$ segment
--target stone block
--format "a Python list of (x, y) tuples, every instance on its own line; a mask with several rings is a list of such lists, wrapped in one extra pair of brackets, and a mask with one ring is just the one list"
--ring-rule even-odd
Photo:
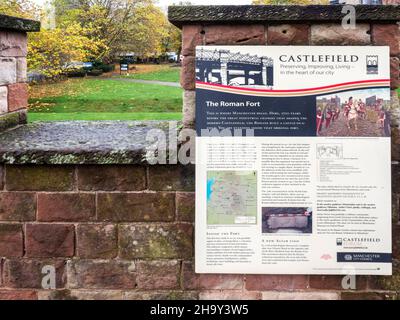
[(264, 25), (251, 24), (247, 25), (213, 25), (205, 26), (203, 30), (204, 30), (205, 43), (207, 45), (265, 45), (265, 29)]
[(66, 278), (65, 269), (65, 262), (62, 260), (43, 260), (21, 259), (14, 259), (12, 260), (5, 260), (3, 267), (4, 285), (10, 288), (42, 288), (42, 283), (43, 275), (42, 271), (45, 266), (54, 266), (56, 273), (56, 288), (64, 288)]
[(397, 57), (391, 57), (390, 60), (390, 70), (391, 84), (391, 88), (394, 89), (400, 88), (400, 59)]
[(0, 71), (1, 69), (0, 76), (0, 86), (3, 85), (11, 84), (16, 83), (17, 79), (16, 64), (16, 60), (15, 58), (7, 57), (1, 57), (0, 55)]
[(304, 292), (281, 292), (271, 291), (262, 292), (262, 299), (265, 300), (339, 300), (339, 294), (336, 292), (322, 292), (318, 291)]
[(177, 214), (177, 219), (180, 221), (194, 222), (195, 214), (195, 194), (190, 192), (177, 192), (176, 198)]
[(114, 165), (102, 166), (91, 165), (87, 166), (78, 166), (78, 188), (81, 190), (88, 190), (116, 191), (114, 190), (123, 191), (129, 191), (144, 190), (146, 187), (146, 170), (144, 166), (134, 166), (130, 165), (126, 166), (122, 165)]
[(370, 28), (369, 24), (361, 23), (357, 23), (356, 28), (354, 29), (345, 29), (339, 24), (328, 23), (324, 24), (315, 24), (311, 26), (311, 45), (368, 45), (371, 43)]
[(246, 289), (251, 291), (252, 290), (257, 290), (261, 291), (268, 290), (289, 290), (304, 289), (308, 288), (308, 276), (302, 275), (246, 275)]
[(281, 25), (272, 25), (268, 26), (267, 33), (267, 44), (272, 45), (309, 45), (310, 26), (303, 24), (283, 24)]
[(37, 292), (33, 290), (0, 290), (0, 300), (37, 300), (38, 298)]
[(5, 257), (22, 257), (24, 253), (23, 250), (23, 237), (22, 226), (18, 224), (6, 224), (0, 223), (0, 256)]
[(259, 292), (246, 291), (238, 290), (204, 290), (206, 291), (201, 291), (199, 294), (199, 299), (202, 300), (260, 300), (261, 298), (261, 293)]
[(190, 128), (194, 127), (195, 122), (196, 104), (195, 95), (195, 91), (189, 90), (185, 90), (183, 93), (183, 119), (182, 119), (184, 127), (190, 127)]
[(204, 34), (203, 27), (200, 25), (184, 25), (182, 28), (182, 49), (181, 54), (184, 56), (195, 56), (195, 50), (196, 46), (203, 45), (204, 43)]
[(192, 257), (193, 253), (193, 230), (192, 226), (187, 224), (173, 225), (147, 224), (135, 225), (119, 225), (119, 256), (125, 259), (134, 259), (138, 258), (149, 259), (187, 259)]
[(1, 86), (0, 89), (0, 114), (9, 112), (8, 111), (8, 90), (7, 86)]
[(28, 104), (28, 91), (27, 84), (25, 83), (17, 83), (13, 84), (8, 85), (8, 109), (10, 112), (15, 111), (21, 109), (27, 108)]
[(26, 82), (27, 80), (27, 61), (25, 57), (20, 57), (16, 59), (16, 72), (17, 82), (21, 83), (22, 82)]
[(18, 32), (6, 31), (2, 30), (4, 31), (0, 31), (0, 56), (9, 57), (26, 57), (27, 53), (27, 34), (23, 32)]
[(383, 46), (390, 46), (390, 55), (394, 56), (400, 54), (400, 30), (398, 24), (372, 24), (372, 41), (374, 45)]
[(182, 61), (182, 66), (180, 76), (180, 83), (182, 88), (186, 90), (194, 90), (195, 88), (195, 57), (193, 56), (185, 56)]
[(71, 222), (82, 221), (87, 221), (94, 220), (96, 215), (95, 202), (95, 194), (81, 193), (38, 193), (38, 221), (52, 222), (57, 221)]
[(8, 165), (6, 168), (6, 189), (13, 191), (68, 191), (73, 189), (74, 183), (74, 168), (71, 166), (41, 166), (36, 165), (18, 166)]
[(118, 253), (117, 232), (118, 231), (116, 225), (110, 224), (81, 224), (77, 226), (77, 255), (82, 258), (99, 258), (108, 259), (116, 257)]
[(74, 254), (74, 241), (75, 243), (74, 229), (74, 225), (52, 224), (26, 224), (26, 257), (72, 257)]
[(99, 193), (97, 202), (98, 210), (97, 212), (99, 221), (133, 222), (148, 221), (170, 221), (174, 220), (175, 214), (175, 194), (163, 192), (153, 193), (147, 192), (145, 193)]
[(136, 286), (136, 267), (133, 261), (101, 260), (72, 260), (67, 263), (68, 277), (68, 288), (99, 289), (134, 289)]
[(155, 291), (129, 291), (124, 293), (124, 300), (198, 300), (198, 293), (191, 291), (183, 291), (173, 290)]
[(149, 190), (175, 191), (194, 191), (195, 181), (195, 171), (193, 165), (159, 165), (155, 166), (149, 166)]
[(36, 214), (36, 197), (34, 193), (10, 192), (0, 192), (0, 220), (5, 221), (30, 221), (35, 220)]
[(173, 289), (179, 289), (179, 284), (180, 262), (173, 260), (171, 261), (142, 261), (138, 262), (138, 276), (137, 280), (138, 288), (144, 290), (151, 290), (156, 289), (160, 290)]

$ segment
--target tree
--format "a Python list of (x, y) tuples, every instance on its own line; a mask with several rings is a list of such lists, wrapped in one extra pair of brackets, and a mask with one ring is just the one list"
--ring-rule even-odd
[(177, 52), (178, 54), (181, 52), (182, 42), (182, 33), (180, 29), (170, 23), (168, 23), (167, 32), (167, 36), (163, 39), (164, 51), (165, 52)]
[[(65, 71), (65, 67), (72, 61), (86, 61), (90, 59), (102, 60), (110, 63), (118, 54), (126, 52), (135, 52), (135, 54), (144, 58), (154, 56), (158, 56), (168, 51), (180, 51), (181, 31), (170, 24), (161, 9), (154, 5), (153, 0), (50, 0), (55, 9), (55, 26), (46, 27), (46, 23), (42, 23), (42, 32), (29, 34), (28, 67), (37, 70), (52, 78), (56, 78)], [(3, 10), (12, 13), (19, 11), (21, 17), (30, 15), (31, 0), (0, 0), (0, 4), (7, 3)], [(49, 21), (47, 11), (41, 11), (42, 22)]]
[(38, 19), (40, 16), (39, 10), (31, 1), (23, 0), (0, 0), (0, 14), (3, 14), (23, 18), (34, 19)]
[(129, 26), (127, 27), (126, 32), (120, 41), (116, 42), (113, 51), (114, 53), (123, 52), (135, 52), (136, 55), (144, 58), (161, 55), (169, 49), (171, 31), (169, 22), (161, 10), (157, 7), (151, 4), (140, 7), (135, 10), (135, 15), (130, 20)]
[(108, 62), (112, 61), (116, 55), (126, 52), (135, 52), (137, 55), (145, 58), (150, 56), (159, 55), (167, 51), (179, 51), (180, 47), (180, 30), (170, 24), (161, 9), (155, 5), (153, 0), (53, 0), (56, 8), (57, 24), (63, 23), (67, 24), (75, 22), (79, 22), (83, 28), (89, 28), (90, 32), (87, 36), (93, 39), (102, 39), (108, 50), (101, 53), (100, 58)]
[[(126, 39), (132, 36), (131, 34), (134, 24), (139, 24), (145, 29), (151, 20), (155, 22), (152, 18), (156, 14), (154, 5), (152, 0), (53, 0), (56, 7), (57, 23), (72, 23), (77, 21), (84, 27), (88, 27), (92, 32), (86, 36), (91, 38), (102, 39), (109, 50), (102, 53), (102, 58), (106, 60), (111, 60), (116, 52), (121, 50), (121, 43), (127, 43)], [(149, 35), (154, 38), (151, 33), (159, 34), (159, 25), (155, 24)], [(151, 17), (145, 17), (142, 13), (147, 11)], [(148, 43), (142, 41), (141, 44), (148, 47)], [(142, 17), (142, 21), (138, 20), (138, 16)], [(160, 17), (161, 21), (166, 17)]]
[[(75, 61), (84, 61), (90, 57), (95, 56), (106, 49), (105, 45), (100, 39), (90, 38), (86, 35), (92, 31), (89, 27), (84, 28), (78, 22), (72, 22), (67, 25), (62, 23), (53, 29), (47, 29), (43, 27), (40, 32), (34, 33), (29, 33), (27, 62), (29, 70), (37, 70), (49, 78), (56, 78), (64, 72), (70, 62)], [(46, 20), (46, 11), (41, 11), (29, 0), (0, 0), (0, 13), (27, 18), (32, 18)]]
[(53, 79), (57, 78), (68, 69), (70, 63), (74, 61), (86, 61), (91, 57), (95, 56), (105, 48), (104, 43), (91, 39), (86, 36), (87, 30), (84, 29), (77, 23), (60, 28), (59, 27), (49, 30), (42, 30), (41, 32), (29, 34), (28, 53), (28, 67), (32, 70), (37, 70), (49, 78)]
[(325, 4), (329, 4), (329, 0), (253, 0), (251, 4), (258, 5), (314, 5)]

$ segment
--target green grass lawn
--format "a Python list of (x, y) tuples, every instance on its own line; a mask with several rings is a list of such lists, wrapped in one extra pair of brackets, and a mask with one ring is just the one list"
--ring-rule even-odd
[(105, 79), (82, 78), (84, 79), (71, 79), (58, 83), (33, 86), (31, 90), (30, 107), (28, 114), (28, 121), (81, 120), (181, 120), (182, 94), (182, 89), (173, 87), (127, 82)]
[(170, 82), (179, 82), (180, 76), (180, 68), (176, 67), (172, 67), (168, 65), (169, 66), (161, 66), (153, 71), (147, 72), (141, 72), (133, 74), (130, 75), (126, 77), (134, 79), (147, 80), (161, 81)]

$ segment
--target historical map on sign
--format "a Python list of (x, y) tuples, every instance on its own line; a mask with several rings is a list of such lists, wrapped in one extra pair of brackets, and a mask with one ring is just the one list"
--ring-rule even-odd
[(256, 171), (207, 171), (207, 224), (255, 224), (257, 213), (257, 178)]

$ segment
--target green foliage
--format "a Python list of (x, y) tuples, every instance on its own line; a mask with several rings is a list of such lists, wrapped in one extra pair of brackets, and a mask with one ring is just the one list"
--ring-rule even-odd
[(78, 61), (85, 61), (90, 57), (98, 55), (105, 47), (103, 41), (89, 38), (86, 34), (88, 30), (76, 23), (65, 26), (61, 26), (50, 30), (42, 30), (41, 32), (29, 34), (28, 63), (29, 69), (39, 71), (49, 78), (57, 78), (67, 70), (71, 62)]
[[(167, 51), (180, 51), (180, 30), (170, 24), (161, 9), (154, 5), (154, 0), (49, 0), (55, 8), (55, 28), (46, 28), (50, 21), (49, 12), (38, 10), (31, 0), (0, 0), (0, 13), (24, 17), (41, 18), (43, 23), (42, 31), (38, 33), (32, 33), (29, 37), (29, 45), (28, 66), (30, 70), (35, 70), (42, 73), (48, 78), (56, 79), (65, 72), (69, 63), (76, 61), (100, 60), (106, 64), (112, 62), (120, 53), (133, 52), (143, 58), (160, 55)], [(112, 68), (108, 66), (102, 65), (96, 68), (108, 73)]]
[(94, 1), (90, 0), (53, 0), (56, 7), (57, 23), (68, 24), (72, 22), (76, 22), (80, 23), (82, 27), (89, 28), (91, 32), (86, 35), (92, 39), (102, 39), (107, 49), (102, 51), (100, 58), (107, 62), (112, 61), (118, 53), (129, 52), (133, 52), (142, 57), (147, 57), (160, 54), (166, 51), (179, 50), (180, 44), (180, 30), (173, 27), (167, 20), (161, 9), (154, 5), (154, 0), (98, 0)]
[(40, 15), (40, 11), (39, 10), (33, 3), (33, 2), (25, 0), (0, 0), (0, 14), (3, 14), (17, 17), (33, 19), (37, 19)]

